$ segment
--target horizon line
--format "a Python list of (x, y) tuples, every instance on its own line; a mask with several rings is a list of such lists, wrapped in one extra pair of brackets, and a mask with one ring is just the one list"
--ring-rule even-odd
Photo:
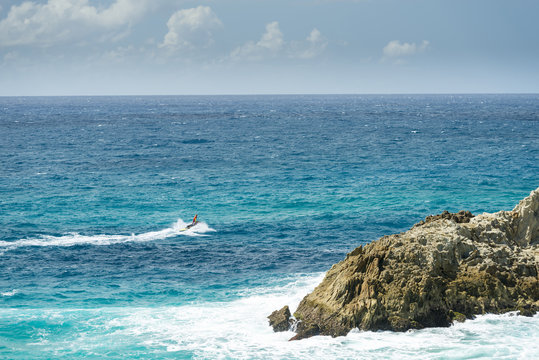
[(385, 96), (402, 96), (435, 95), (455, 95), (459, 96), (464, 95), (539, 95), (539, 92), (461, 92), (434, 92), (430, 93), (422, 92), (406, 93), (406, 92), (370, 93), (348, 93), (344, 92), (342, 93), (210, 93), (188, 94), (180, 94), (182, 93), (170, 94), (62, 94), (40, 95), (0, 95), (0, 98), (17, 97), (152, 97), (175, 96), (195, 97), (200, 96)]

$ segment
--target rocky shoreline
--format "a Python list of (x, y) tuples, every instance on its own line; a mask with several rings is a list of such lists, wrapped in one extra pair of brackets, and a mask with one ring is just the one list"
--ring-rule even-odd
[(428, 217), (404, 233), (386, 236), (365, 246), (360, 246), (348, 254), (346, 259), (332, 266), (321, 283), (301, 301), (292, 318), (288, 306), (272, 313), (269, 318), (275, 331), (285, 331), (293, 327), (297, 334), (290, 340), (297, 340), (316, 335), (344, 336), (352, 329), (405, 331), (409, 329), (450, 326), (453, 321), (463, 321), (478, 314), (519, 311), (521, 315), (530, 316), (539, 311), (539, 187), (512, 210), (481, 214), (474, 217), (470, 212), (447, 213)]

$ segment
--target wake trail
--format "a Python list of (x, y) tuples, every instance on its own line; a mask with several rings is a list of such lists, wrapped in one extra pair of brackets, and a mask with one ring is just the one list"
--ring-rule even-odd
[(0, 250), (9, 250), (21, 247), (38, 246), (44, 247), (47, 246), (59, 246), (66, 247), (85, 244), (91, 245), (102, 246), (132, 242), (146, 242), (160, 240), (177, 236), (206, 236), (205, 234), (209, 232), (216, 232), (206, 222), (200, 222), (189, 229), (182, 231), (188, 224), (179, 218), (172, 226), (158, 231), (154, 231), (140, 234), (122, 235), (108, 235), (104, 234), (94, 235), (84, 235), (77, 233), (70, 233), (60, 236), (42, 235), (36, 238), (21, 239), (12, 242), (4, 241), (0, 241)]

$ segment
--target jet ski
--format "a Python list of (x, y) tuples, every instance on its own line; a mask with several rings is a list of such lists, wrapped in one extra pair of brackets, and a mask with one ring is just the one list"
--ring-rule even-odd
[(193, 227), (198, 224), (197, 215), (198, 214), (196, 214), (193, 219), (191, 224), (188, 225), (184, 228), (178, 231), (185, 231)]

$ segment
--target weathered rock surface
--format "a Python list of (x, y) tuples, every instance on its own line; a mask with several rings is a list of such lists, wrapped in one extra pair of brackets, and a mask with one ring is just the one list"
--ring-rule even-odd
[(268, 316), (270, 326), (272, 326), (275, 332), (280, 332), (289, 330), (291, 323), (290, 317), (291, 319), (291, 314), (288, 306), (284, 306), (282, 309), (274, 311), (273, 313)]
[(365, 246), (356, 248), (345, 259), (331, 268), (316, 289), (302, 300), (294, 314), (299, 321), (295, 340), (319, 334), (335, 336), (346, 335), (351, 329), (404, 331), (408, 329), (441, 326), (449, 326), (453, 320), (462, 321), (477, 314), (496, 313), (518, 310), (524, 315), (531, 315), (539, 310), (539, 187), (512, 210), (473, 216), (465, 211), (455, 214), (446, 213), (428, 218), (405, 233), (386, 236)]
[(434, 215), (427, 216), (426, 219), (421, 221), (414, 226), (420, 226), (433, 221), (441, 219), (446, 219), (451, 220), (457, 223), (468, 223), (474, 216), (468, 211), (461, 210), (457, 213), (451, 213), (447, 211), (442, 212), (442, 214)]

